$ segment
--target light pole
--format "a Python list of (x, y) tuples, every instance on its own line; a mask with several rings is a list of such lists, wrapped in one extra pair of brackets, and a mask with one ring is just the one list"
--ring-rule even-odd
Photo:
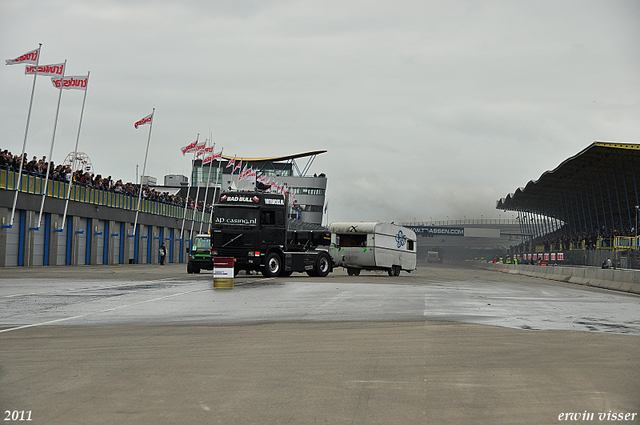
[[(636, 219), (635, 234), (636, 239), (637, 237), (637, 233), (638, 221), (638, 217), (640, 206), (635, 206), (636, 214)], [(636, 242), (637, 244), (637, 241)]]

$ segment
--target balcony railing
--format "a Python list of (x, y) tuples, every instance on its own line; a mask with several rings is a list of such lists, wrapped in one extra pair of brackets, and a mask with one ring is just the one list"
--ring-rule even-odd
[[(136, 211), (138, 196), (129, 194), (120, 193), (102, 189), (90, 188), (75, 184), (71, 188), (69, 200), (73, 201), (127, 210)], [(149, 200), (141, 197), (139, 212), (146, 213), (167, 217), (182, 219), (185, 214), (184, 206)], [(40, 195), (44, 194), (45, 178), (23, 172), (21, 183), (20, 192)], [(53, 198), (66, 199), (69, 183), (50, 179), (47, 184), (46, 195)], [(18, 184), (18, 172), (0, 168), (0, 190), (15, 190)], [(210, 222), (210, 214), (197, 211), (194, 218), (194, 210), (188, 208), (185, 216), (187, 220)]]

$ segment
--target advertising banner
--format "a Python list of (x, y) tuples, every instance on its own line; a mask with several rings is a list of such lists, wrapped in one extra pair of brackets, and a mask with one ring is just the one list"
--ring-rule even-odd
[(214, 265), (213, 272), (213, 289), (233, 289), (234, 285), (234, 258), (226, 257), (214, 257), (213, 261)]

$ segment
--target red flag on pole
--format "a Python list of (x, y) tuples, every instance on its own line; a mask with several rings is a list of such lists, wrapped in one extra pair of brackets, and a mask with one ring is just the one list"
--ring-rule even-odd
[(36, 65), (38, 59), (40, 48), (33, 50), (22, 55), (14, 59), (6, 59), (6, 65), (20, 64), (21, 63)]
[(140, 126), (146, 124), (151, 123), (151, 122), (153, 118), (153, 113), (152, 113), (134, 124), (135, 129), (136, 129)]

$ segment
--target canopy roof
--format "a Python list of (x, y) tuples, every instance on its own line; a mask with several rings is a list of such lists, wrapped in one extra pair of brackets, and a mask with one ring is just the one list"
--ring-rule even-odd
[(538, 180), (528, 182), (526, 186), (497, 201), (497, 209), (527, 212), (556, 218), (563, 221), (575, 230), (584, 231), (606, 228), (620, 228), (620, 223), (626, 226), (635, 224), (635, 206), (640, 204), (638, 193), (640, 170), (640, 144), (605, 142), (594, 142), (576, 155), (565, 160), (555, 169), (542, 174)]
[(222, 158), (228, 160), (236, 159), (236, 161), (253, 162), (268, 161), (272, 161), (276, 162), (281, 161), (287, 161), (300, 158), (306, 157), (313, 156), (327, 152), (327, 150), (316, 150), (318, 151), (313, 151), (283, 156), (271, 157), (252, 158), (248, 157), (236, 157), (227, 155), (223, 155)]

